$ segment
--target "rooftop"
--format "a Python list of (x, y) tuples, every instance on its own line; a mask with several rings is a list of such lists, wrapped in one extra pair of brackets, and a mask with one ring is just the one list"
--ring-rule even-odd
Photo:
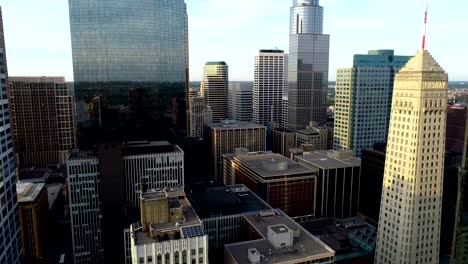
[(219, 123), (212, 123), (207, 125), (210, 129), (219, 130), (240, 129), (245, 129), (262, 128), (266, 129), (266, 127), (258, 124), (243, 121), (229, 120), (224, 120)]
[[(270, 214), (265, 212), (245, 214), (244, 218), (251, 227), (258, 232), (260, 239), (225, 245), (226, 251), (234, 258), (237, 263), (251, 263), (248, 256), (248, 251), (254, 250), (263, 257), (262, 263), (266, 264), (271, 263), (299, 263), (334, 256), (334, 251), (317, 238), (313, 236), (285, 214), (285, 213), (279, 210), (270, 210)], [(277, 228), (280, 233), (288, 232), (288, 229), (293, 231), (293, 243), (290, 247), (282, 248), (275, 248), (268, 239), (268, 228), (273, 228)], [(285, 231), (279, 231), (282, 227)]]
[(214, 61), (210, 62), (207, 62), (206, 65), (227, 65), (226, 62), (222, 61)]
[(45, 76), (25, 77), (27, 76), (9, 76), (8, 79), (9, 81), (16, 82), (21, 82), (40, 83), (65, 83), (65, 77)]
[(226, 186), (218, 184), (210, 184), (203, 183), (194, 186), (190, 193), (189, 198), (195, 210), (201, 219), (219, 216), (232, 215), (264, 210), (272, 208), (269, 205), (246, 187), (243, 185), (234, 185)]
[(274, 49), (262, 49), (258, 52), (263, 53), (284, 53), (284, 50)]
[(43, 189), (44, 189), (45, 185), (44, 183), (36, 183), (24, 182), (18, 181), (16, 184), (17, 196), (19, 204), (20, 203), (25, 203), (32, 202), (36, 200)]
[(132, 142), (128, 142), (123, 145), (122, 149), (123, 155), (129, 156), (132, 155), (142, 155), (146, 154), (165, 153), (177, 152), (178, 153), (184, 153), (177, 145), (172, 145), (166, 141), (134, 141)]
[(242, 164), (250, 169), (263, 178), (267, 178), (281, 176), (310, 176), (315, 174), (315, 171), (308, 168), (294, 161), (279, 154), (273, 153), (259, 153), (261, 154), (237, 156), (233, 158), (238, 161)]
[(349, 157), (349, 156), (343, 159), (334, 158), (333, 154), (346, 154), (346, 152), (342, 151), (324, 150), (326, 151), (317, 151), (300, 156), (296, 156), (296, 159), (300, 162), (307, 163), (319, 168), (326, 169), (338, 168), (355, 167), (361, 165), (361, 159), (354, 157), (355, 156)]

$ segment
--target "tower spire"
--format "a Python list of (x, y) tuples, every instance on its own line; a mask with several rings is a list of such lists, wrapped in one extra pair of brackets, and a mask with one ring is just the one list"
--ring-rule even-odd
[(427, 0), (426, 9), (425, 8), (424, 25), (424, 30), (422, 42), (422, 50), (425, 50), (426, 40), (427, 25), (427, 21), (428, 11), (429, 0)]

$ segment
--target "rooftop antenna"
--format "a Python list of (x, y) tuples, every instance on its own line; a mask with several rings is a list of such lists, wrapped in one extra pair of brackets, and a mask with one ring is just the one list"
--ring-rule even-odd
[(428, 10), (429, 0), (427, 0), (426, 8), (425, 12), (424, 21), (424, 30), (422, 42), (422, 50), (425, 50), (426, 42), (427, 23)]

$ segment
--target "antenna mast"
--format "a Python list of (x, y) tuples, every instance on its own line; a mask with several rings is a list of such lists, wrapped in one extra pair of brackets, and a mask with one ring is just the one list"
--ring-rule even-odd
[(426, 11), (425, 9), (424, 25), (424, 30), (422, 42), (422, 49), (425, 50), (426, 42), (427, 23), (428, 10), (429, 0), (427, 0)]

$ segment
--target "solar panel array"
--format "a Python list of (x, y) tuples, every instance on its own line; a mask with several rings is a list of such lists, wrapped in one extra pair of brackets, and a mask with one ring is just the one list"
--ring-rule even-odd
[(182, 228), (182, 232), (184, 237), (187, 238), (203, 236), (205, 235), (202, 226), (189, 226), (191, 227), (186, 227)]

